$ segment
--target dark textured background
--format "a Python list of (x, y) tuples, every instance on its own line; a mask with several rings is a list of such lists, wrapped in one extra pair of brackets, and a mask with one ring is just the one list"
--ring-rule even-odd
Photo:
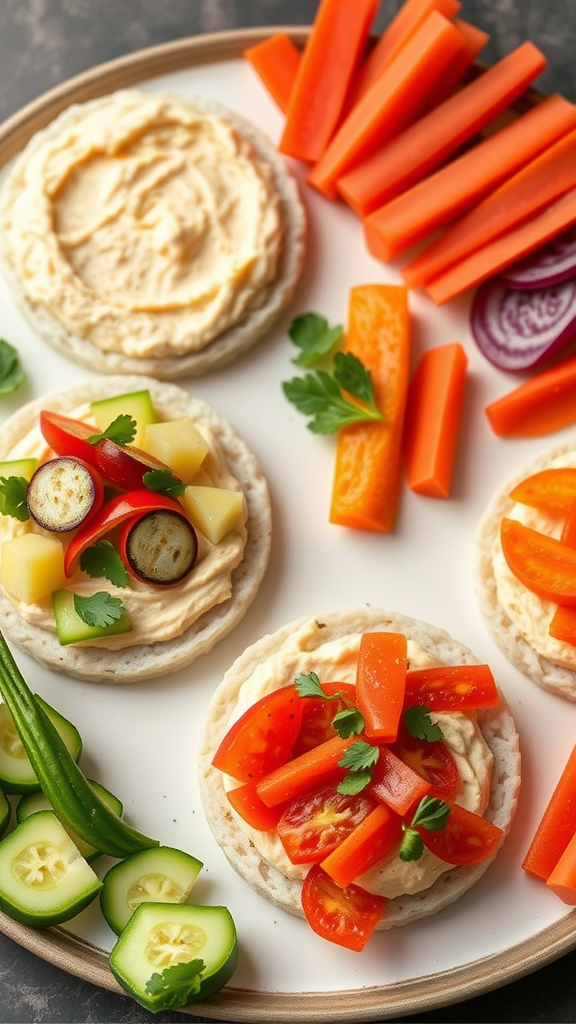
[[(49, 88), (90, 67), (135, 50), (191, 35), (261, 25), (311, 24), (317, 8), (317, 0), (0, 0), (0, 121)], [(208, 1021), (204, 1016), (190, 1017), (177, 1013), (149, 1014), (129, 999), (98, 990), (41, 961), (0, 935), (0, 1023), (9, 1024), (56, 1022), (94, 1024), (157, 1022), (161, 1024)], [(537, 84), (548, 91), (559, 91), (576, 102), (576, 0), (464, 0), (462, 15), (490, 33), (491, 41), (483, 56), (492, 62), (529, 37), (543, 50), (549, 60), (549, 67)], [(576, 952), (529, 977), (488, 994), (445, 1009), (402, 1018), (406, 1021), (439, 1022), (523, 1022), (576, 1022)], [(399, 0), (383, 0), (379, 24), (380, 28), (399, 7)]]

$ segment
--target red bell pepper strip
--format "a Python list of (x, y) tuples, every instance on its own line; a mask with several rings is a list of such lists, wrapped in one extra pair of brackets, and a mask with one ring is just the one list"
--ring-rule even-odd
[(372, 777), (367, 787), (367, 791), (377, 799), (400, 815), (405, 816), (432, 788), (431, 783), (415, 771), (386, 746), (380, 746), (380, 751), (378, 759), (372, 768)]
[(500, 698), (493, 674), (487, 664), (472, 665), (442, 666), (408, 671), (406, 678), (406, 691), (405, 702), (407, 706), (423, 705), (432, 711), (452, 711), (499, 706)]

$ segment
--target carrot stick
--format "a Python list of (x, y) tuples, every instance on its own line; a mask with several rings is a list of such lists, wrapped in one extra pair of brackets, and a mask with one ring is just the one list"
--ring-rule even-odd
[(389, 533), (394, 527), (400, 485), (402, 436), (409, 377), (410, 351), (410, 323), (407, 289), (402, 285), (374, 285), (352, 287), (350, 295), (346, 350), (354, 353), (371, 373), (377, 403), (384, 420), (370, 423), (357, 423), (341, 429), (338, 436), (330, 514), (330, 523)]
[(572, 130), (556, 141), (504, 182), (461, 218), (404, 270), (403, 275), (411, 287), (424, 286), (444, 274), (455, 264), (540, 211), (576, 185), (576, 130)]
[(442, 164), (464, 143), (471, 139), (491, 121), (511, 105), (546, 66), (546, 58), (531, 42), (525, 42), (427, 114), (423, 116), (349, 172), (339, 177), (338, 191), (351, 206), (366, 213), (379, 207), (419, 181)]
[(517, 387), (485, 406), (485, 411), (494, 434), (503, 437), (537, 437), (547, 435), (576, 422), (576, 357), (570, 357), (550, 369), (540, 372)]
[(456, 26), (433, 10), (395, 58), (352, 109), (340, 126), (322, 156), (309, 173), (307, 180), (316, 189), (331, 198), (336, 198), (336, 180), (405, 128), (418, 114), (426, 98), (426, 90), (438, 80), (461, 46), (461, 37)]
[(436, 11), (449, 20), (455, 17), (463, 5), (457, 0), (405, 0), (382, 34), (359, 70), (353, 90), (352, 101), (357, 102), (377, 79), (398, 53), (431, 11)]
[(347, 771), (338, 767), (338, 763), (344, 752), (359, 738), (354, 736), (344, 739), (338, 735), (287, 762), (259, 780), (256, 785), (256, 793), (266, 806), (273, 807), (286, 801), (313, 787), (341, 779)]
[(286, 113), (291, 93), (301, 61), (301, 53), (287, 34), (283, 32), (279, 32), (248, 48), (242, 54), (255, 70), (265, 87), (282, 112)]
[(546, 881), (547, 886), (565, 903), (571, 905), (576, 905), (576, 833), (575, 833)]
[(385, 631), (362, 634), (358, 654), (356, 681), (356, 695), (357, 705), (364, 721), (364, 730), (367, 737), (376, 738), (381, 742), (392, 742), (397, 738), (398, 728), (404, 705), (407, 665), (407, 640), (405, 634)]
[(576, 745), (572, 750), (560, 777), (556, 785), (524, 859), (522, 866), (524, 870), (546, 880), (553, 870), (576, 831)]
[(488, 33), (468, 22), (460, 19), (455, 19), (454, 24), (458, 29), (462, 38), (461, 48), (445, 71), (435, 88), (429, 89), (421, 115), (427, 113), (448, 98), (461, 81), (488, 42), (490, 37)]
[[(378, 259), (389, 261), (436, 230), (465, 213), (488, 194), (576, 126), (576, 106), (558, 93), (549, 97), (509, 124), (439, 170), (367, 216), (364, 222), (365, 237), (370, 252)], [(417, 259), (404, 269), (405, 280), (415, 288), (420, 282)]]
[(537, 249), (576, 222), (576, 189), (572, 189), (531, 219), (488, 243), (448, 269), (444, 274), (434, 278), (424, 288), (438, 306), (499, 272), (519, 259)]
[(448, 498), (450, 493), (462, 411), (467, 363), (467, 358), (461, 343), (452, 343), (435, 347), (422, 355), (410, 384), (406, 420), (405, 451), (406, 474), (409, 487), (417, 493), (431, 497)]
[(378, 9), (380, 0), (321, 0), (311, 32), (293, 85), (286, 113), (286, 120), (279, 146), (281, 153), (306, 161), (314, 162), (321, 157), (336, 127), (351, 79), (367, 44), (371, 26)]
[(320, 866), (340, 887), (345, 888), (363, 873), (376, 864), (396, 844), (401, 840), (402, 826), (401, 818), (383, 804), (379, 804), (374, 810), (369, 813), (349, 835), (345, 837), (331, 853), (322, 861)]

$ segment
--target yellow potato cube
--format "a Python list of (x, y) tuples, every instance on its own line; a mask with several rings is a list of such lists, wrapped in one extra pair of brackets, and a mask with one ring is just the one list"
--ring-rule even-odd
[(212, 543), (216, 544), (233, 528), (243, 519), (243, 497), (242, 492), (227, 489), (208, 486), (191, 485), (186, 488), (181, 500), (193, 525), (205, 535)]
[(27, 604), (32, 604), (48, 596), (55, 590), (63, 586), (66, 581), (64, 570), (64, 555), (62, 543), (58, 539), (32, 533), (22, 533), (3, 543), (0, 555), (0, 584), (17, 599)]
[(194, 424), (189, 419), (182, 419), (148, 424), (143, 433), (142, 446), (143, 450), (166, 464), (179, 479), (186, 483), (190, 483), (196, 475), (209, 450), (209, 445)]

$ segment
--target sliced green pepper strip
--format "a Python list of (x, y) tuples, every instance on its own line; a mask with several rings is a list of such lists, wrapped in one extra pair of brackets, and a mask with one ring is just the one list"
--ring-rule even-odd
[(70, 754), (57, 731), (26, 683), (0, 631), (0, 690), (12, 715), (15, 726), (43, 791), (64, 826), (71, 829), (88, 843), (110, 856), (122, 858), (138, 851), (159, 845), (159, 841), (145, 836), (114, 814), (100, 799)]

